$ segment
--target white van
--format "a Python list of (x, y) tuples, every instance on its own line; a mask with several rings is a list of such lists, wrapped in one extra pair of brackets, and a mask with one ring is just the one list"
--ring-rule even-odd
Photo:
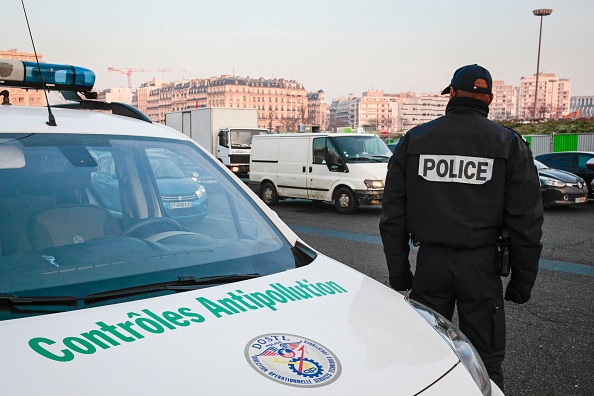
[(250, 167), (250, 186), (262, 199), (267, 205), (274, 205), (282, 198), (303, 198), (318, 201), (333, 202), (339, 213), (353, 213), (359, 205), (380, 205), (382, 200), (388, 162), (392, 153), (384, 143), (375, 135), (359, 134), (300, 133), (275, 135), (255, 136), (253, 140)]
[[(310, 248), (222, 163), (183, 133), (153, 122), (131, 107), (82, 99), (48, 108), (0, 105), (0, 394), (5, 395), (325, 395), (417, 395), (430, 396), (477, 395), (502, 396), (501, 391), (489, 379), (480, 357), (456, 327), (438, 314), (374, 280)], [(37, 67), (50, 87), (86, 92), (93, 86), (94, 74), (89, 70), (75, 67), (0, 59), (0, 70), (10, 70), (0, 85), (12, 84), (34, 90), (44, 84), (29, 80)], [(88, 110), (110, 108), (112, 115)]]

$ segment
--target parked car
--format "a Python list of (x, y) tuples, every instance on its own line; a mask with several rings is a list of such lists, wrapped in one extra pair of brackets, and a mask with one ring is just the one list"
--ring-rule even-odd
[[(147, 158), (159, 191), (163, 207), (169, 216), (180, 221), (189, 216), (195, 220), (203, 219), (206, 215), (208, 210), (208, 199), (205, 187), (197, 182), (170, 157), (164, 154), (148, 151)], [(111, 154), (105, 154), (98, 157), (97, 162), (97, 171), (91, 174), (92, 185), (111, 211), (121, 212), (121, 192), (116, 171), (117, 167)]]
[(388, 145), (387, 143), (387, 146), (390, 150), (393, 154), (394, 153), (396, 146), (397, 148), (397, 143), (389, 143)]
[(594, 158), (594, 152), (586, 151), (575, 151), (573, 152), (558, 152), (536, 155), (535, 159), (552, 168), (570, 172), (580, 177), (585, 180), (589, 189), (588, 199), (594, 199), (594, 191), (591, 186), (591, 183), (594, 178), (594, 165), (589, 166), (586, 164)]
[(578, 176), (566, 171), (550, 168), (537, 160), (533, 160), (538, 170), (540, 181), (543, 204), (546, 207), (584, 203), (587, 201), (588, 193), (588, 186), (584, 179)]
[[(2, 394), (19, 395), (277, 395), (419, 395), (428, 396), (479, 395), (502, 396), (500, 389), (490, 380), (480, 356), (458, 328), (440, 315), (379, 282), (312, 249), (220, 161), (188, 137), (164, 125), (153, 123), (133, 107), (81, 98), (77, 102), (48, 107), (0, 106), (0, 381)], [(95, 78), (90, 70), (64, 65), (0, 60), (1, 86), (11, 84), (32, 89), (57, 89), (88, 93)], [(185, 158), (187, 169), (210, 181), (208, 213), (201, 221), (178, 222), (175, 213), (191, 208), (163, 204), (204, 199), (197, 183), (170, 164), (168, 152)], [(105, 166), (119, 193), (110, 200), (95, 188), (109, 184), (96, 179)], [(71, 83), (57, 82), (56, 70), (73, 76)], [(27, 79), (40, 68), (46, 84)], [(84, 109), (110, 109), (116, 115)]]

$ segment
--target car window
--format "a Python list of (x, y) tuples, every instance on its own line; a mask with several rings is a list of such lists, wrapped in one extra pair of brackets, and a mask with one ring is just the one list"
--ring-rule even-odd
[[(295, 260), (289, 244), (256, 204), (216, 162), (190, 142), (154, 138), (76, 135), (25, 134), (9, 136), (0, 134), (0, 142), (6, 141), (24, 155), (24, 166), (0, 167), (0, 293), (11, 293), (18, 296), (80, 296), (121, 288), (192, 277), (200, 278), (233, 274), (268, 274), (295, 268)], [(80, 302), (72, 306), (33, 309), (20, 312), (0, 310), (0, 320), (47, 312), (52, 309), (65, 310), (83, 308), (85, 303)], [(175, 158), (184, 158), (185, 170), (176, 162)]]
[(578, 167), (581, 168), (587, 169), (586, 163), (591, 159), (594, 158), (594, 155), (583, 154), (579, 154), (578, 157)]
[(570, 155), (556, 155), (556, 156), (549, 157), (551, 158), (547, 161), (548, 164), (551, 168), (570, 167), (574, 166), (574, 156)]

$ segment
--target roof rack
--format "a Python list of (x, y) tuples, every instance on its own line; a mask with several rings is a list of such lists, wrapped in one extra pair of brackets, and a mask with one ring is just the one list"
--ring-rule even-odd
[(91, 100), (85, 100), (79, 99), (78, 101), (70, 103), (51, 105), (52, 108), (61, 108), (87, 110), (103, 110), (110, 111), (114, 114), (128, 117), (144, 121), (152, 124), (152, 120), (138, 109), (128, 104), (119, 102), (106, 102)]

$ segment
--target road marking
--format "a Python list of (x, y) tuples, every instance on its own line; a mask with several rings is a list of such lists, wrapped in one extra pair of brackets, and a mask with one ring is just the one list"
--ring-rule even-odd
[[(297, 234), (303, 233), (353, 241), (382, 246), (381, 237), (365, 234), (315, 227), (292, 224), (287, 225)], [(594, 266), (557, 261), (542, 259), (539, 262), (539, 268), (547, 270), (583, 275), (594, 276)], [(417, 247), (411, 246), (412, 249), (418, 249)]]

